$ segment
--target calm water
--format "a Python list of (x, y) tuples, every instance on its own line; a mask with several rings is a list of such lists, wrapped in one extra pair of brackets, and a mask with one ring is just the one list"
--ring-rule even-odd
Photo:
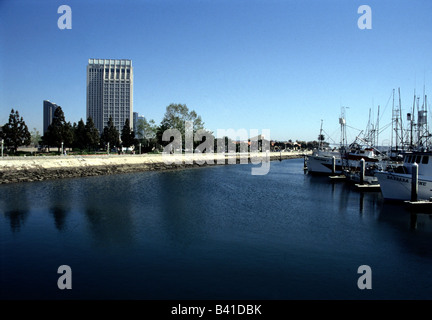
[[(432, 299), (432, 220), (429, 215), (418, 215), (416, 225), (412, 225), (409, 213), (399, 206), (384, 203), (379, 193), (360, 193), (341, 183), (330, 184), (326, 177), (313, 177), (303, 173), (303, 159), (271, 162), (269, 175), (251, 176), (251, 165), (220, 166), (171, 172), (152, 172), (7, 185), (0, 185), (0, 299), (273, 299)], [(372, 290), (360, 290), (357, 286), (359, 265), (369, 265), (372, 270)], [(72, 290), (59, 290), (57, 267), (68, 264), (72, 270)]]

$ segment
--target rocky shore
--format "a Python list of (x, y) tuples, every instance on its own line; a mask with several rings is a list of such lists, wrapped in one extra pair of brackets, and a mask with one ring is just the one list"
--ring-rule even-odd
[[(199, 158), (194, 155), (170, 155), (170, 158), (164, 158), (162, 154), (146, 154), (144, 155), (115, 155), (59, 156), (11, 157), (0, 158), (0, 184), (40, 181), (47, 180), (79, 177), (94, 176), (125, 173), (148, 171), (174, 170), (213, 165), (219, 165), (239, 163), (250, 163), (252, 159), (247, 155), (232, 154), (228, 155), (220, 154), (199, 154)], [(269, 155), (270, 161), (281, 160), (304, 157), (305, 153), (301, 152), (271, 152)], [(260, 158), (255, 159), (255, 163), (258, 161), (265, 161), (265, 154), (262, 154)]]

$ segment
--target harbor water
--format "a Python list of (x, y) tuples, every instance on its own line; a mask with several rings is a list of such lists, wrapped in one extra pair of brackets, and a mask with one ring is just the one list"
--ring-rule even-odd
[[(141, 300), (190, 299), (261, 299), (265, 300), (324, 299), (432, 299), (432, 220), (430, 214), (418, 214), (415, 218), (400, 204), (385, 202), (379, 192), (360, 192), (343, 182), (331, 182), (328, 177), (311, 176), (303, 171), (303, 158), (271, 162), (270, 171), (265, 175), (251, 175), (252, 164), (225, 165), (164, 172), (146, 172), (4, 185), (0, 185), (0, 299), (137, 299)], [(59, 289), (58, 282), (60, 277), (59, 266), (69, 265), (71, 289)], [(363, 274), (359, 272), (359, 266), (370, 266), (369, 282), (372, 288), (360, 288), (358, 283)]]

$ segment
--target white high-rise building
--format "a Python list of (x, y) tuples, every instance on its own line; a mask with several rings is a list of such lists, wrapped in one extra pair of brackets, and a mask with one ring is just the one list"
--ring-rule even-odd
[(127, 118), (133, 130), (133, 74), (132, 61), (124, 59), (89, 59), (87, 69), (87, 118), (91, 117), (100, 133), (102, 133), (104, 128), (107, 124), (110, 117), (112, 117), (115, 126), (120, 134)]

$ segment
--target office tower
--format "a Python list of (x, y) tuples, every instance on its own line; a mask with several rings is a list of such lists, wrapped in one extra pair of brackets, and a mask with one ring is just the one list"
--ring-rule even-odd
[(59, 107), (57, 104), (53, 103), (48, 100), (44, 100), (43, 103), (43, 133), (45, 134), (48, 129), (48, 127), (52, 122), (54, 115), (55, 110)]
[(137, 131), (138, 118), (138, 114), (137, 112), (133, 112), (133, 131), (135, 132), (135, 136)]
[(89, 59), (87, 69), (87, 118), (91, 116), (97, 128), (101, 134), (104, 128), (107, 124), (110, 117), (112, 117), (115, 126), (120, 134), (127, 118), (129, 120), (131, 129), (133, 129), (133, 74), (132, 61), (124, 59)]

